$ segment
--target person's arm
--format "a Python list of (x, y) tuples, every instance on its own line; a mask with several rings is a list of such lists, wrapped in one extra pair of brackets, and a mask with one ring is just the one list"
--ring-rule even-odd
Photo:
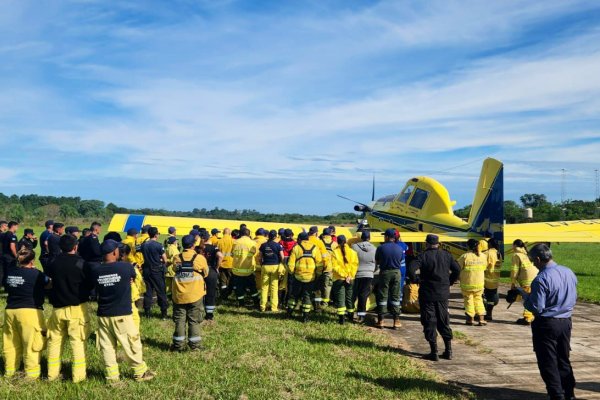
[(521, 261), (518, 255), (514, 254), (512, 258), (512, 263), (510, 275), (511, 281), (511, 288), (514, 289), (517, 285), (517, 279), (519, 272)]
[(375, 256), (376, 269), (380, 266), (381, 260), (381, 246), (376, 249)]
[(450, 273), (450, 278), (449, 276), (450, 285), (452, 285), (458, 280), (460, 273), (460, 266), (456, 260), (449, 254), (450, 260), (451, 258)]
[(531, 293), (525, 298), (524, 305), (525, 308), (536, 316), (542, 313), (545, 308), (547, 293), (547, 287), (545, 282), (541, 279), (535, 278), (531, 285)]
[(34, 238), (32, 242), (32, 249), (35, 249), (37, 247), (38, 243), (38, 239), (36, 238)]
[(350, 264), (350, 278), (352, 281), (355, 277), (358, 270), (359, 263), (358, 256), (356, 252), (350, 248), (349, 248), (348, 252)]
[(217, 249), (216, 254), (217, 262), (216, 267), (217, 265), (217, 269), (220, 269), (222, 265), (222, 260), (223, 262), (224, 255), (221, 251)]
[(207, 277), (209, 273), (209, 269), (208, 264), (206, 258), (202, 255), (197, 255), (194, 261), (194, 270), (195, 270), (200, 273), (203, 277)]
[(89, 249), (93, 257), (97, 259), (98, 258), (102, 258), (102, 253), (100, 247), (100, 243), (98, 238), (96, 238), (90, 241), (90, 249)]
[(14, 257), (17, 258), (17, 248), (16, 237), (13, 236), (13, 238), (10, 244), (10, 250)]
[(290, 255), (288, 259), (287, 268), (289, 273), (292, 274), (294, 273), (297, 255), (296, 257), (296, 245), (295, 248), (294, 246), (290, 252)]
[(255, 256), (257, 265), (262, 265), (263, 259), (263, 254), (262, 256), (263, 250), (264, 243), (260, 248), (258, 252), (257, 252)]

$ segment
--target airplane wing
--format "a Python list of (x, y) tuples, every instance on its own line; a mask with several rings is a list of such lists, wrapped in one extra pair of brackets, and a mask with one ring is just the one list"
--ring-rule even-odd
[(520, 239), (527, 243), (551, 242), (552, 243), (561, 242), (565, 243), (569, 242), (576, 243), (600, 243), (600, 220), (596, 219), (594, 220), (560, 221), (552, 222), (526, 223), (505, 225), (504, 230), (505, 244), (511, 244), (515, 239)]
[[(135, 228), (139, 231), (141, 227), (147, 224), (158, 228), (160, 233), (167, 233), (169, 227), (176, 227), (178, 235), (186, 235), (195, 224), (210, 230), (216, 228), (222, 231), (225, 228), (238, 229), (241, 223), (245, 223), (252, 234), (259, 228), (263, 228), (267, 230), (277, 230), (281, 228), (289, 228), (297, 235), (304, 230), (308, 231), (309, 227), (313, 224), (295, 224), (271, 222), (229, 220), (184, 217), (159, 216), (145, 215), (120, 214), (115, 214), (112, 219), (109, 226), (108, 231), (125, 232), (131, 228)], [(354, 236), (353, 232), (347, 227), (336, 226), (336, 235), (345, 235), (349, 238)], [(317, 225), (320, 232), (328, 226), (321, 225)]]

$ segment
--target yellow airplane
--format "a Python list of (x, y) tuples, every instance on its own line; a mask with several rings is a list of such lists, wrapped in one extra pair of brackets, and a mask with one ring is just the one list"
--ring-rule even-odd
[[(368, 205), (360, 203), (353, 209), (365, 213), (357, 230), (369, 229), (372, 233), (372, 241), (383, 242), (382, 233), (387, 228), (397, 228), (404, 242), (414, 244), (417, 253), (429, 232), (437, 234), (444, 246), (456, 256), (462, 254), (466, 249), (465, 242), (470, 238), (479, 239), (492, 236), (501, 244), (511, 245), (517, 237), (527, 243), (546, 242), (600, 242), (600, 220), (591, 220), (514, 224), (504, 225), (503, 164), (499, 161), (488, 157), (483, 164), (470, 215), (466, 221), (454, 215), (453, 208), (455, 202), (451, 200), (447, 189), (435, 179), (423, 176), (411, 178), (400, 193), (383, 197)], [(195, 224), (208, 229), (216, 228), (222, 231), (225, 228), (235, 229), (244, 222), (253, 234), (259, 228), (270, 229), (289, 228), (296, 234), (308, 229), (308, 225), (267, 222), (224, 220), (181, 217), (115, 214), (109, 226), (110, 231), (126, 232), (130, 228), (140, 229), (143, 225), (151, 225), (156, 227), (163, 233), (167, 232), (168, 227), (176, 227), (178, 235), (187, 234)], [(336, 234), (353, 237), (357, 229), (351, 229), (347, 227), (336, 227)], [(320, 232), (326, 226), (318, 226)]]

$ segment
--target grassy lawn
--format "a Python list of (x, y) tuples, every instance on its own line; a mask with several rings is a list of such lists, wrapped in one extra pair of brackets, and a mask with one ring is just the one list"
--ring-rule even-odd
[[(107, 386), (103, 379), (103, 368), (100, 356), (91, 340), (88, 345), (88, 380), (77, 385), (67, 381), (50, 383), (43, 381), (25, 384), (18, 380), (0, 378), (0, 398), (24, 398), (47, 399), (62, 398), (99, 399), (113, 398), (194, 399), (330, 399), (334, 398), (361, 399), (442, 399), (461, 398), (459, 393), (433, 376), (414, 361), (402, 355), (389, 343), (386, 335), (353, 325), (338, 326), (333, 315), (320, 315), (307, 324), (285, 318), (283, 314), (262, 314), (239, 308), (224, 306), (219, 309), (216, 324), (203, 324), (204, 352), (175, 354), (168, 352), (173, 326), (172, 322), (155, 319), (143, 319), (142, 326), (145, 359), (151, 369), (157, 372), (157, 379), (146, 383), (133, 382), (129, 371), (123, 364), (121, 370), (126, 377), (124, 386), (117, 388)], [(69, 364), (65, 361), (63, 371), (70, 377)], [(4, 308), (4, 299), (0, 299), (0, 307)]]
[[(570, 244), (553, 244), (551, 248), (556, 262), (566, 266), (573, 270), (578, 279), (578, 296), (580, 300), (597, 303), (600, 303), (600, 262), (600, 244), (568, 243)], [(504, 263), (502, 274), (502, 281), (506, 283), (510, 282), (510, 274), (511, 256), (508, 256)]]

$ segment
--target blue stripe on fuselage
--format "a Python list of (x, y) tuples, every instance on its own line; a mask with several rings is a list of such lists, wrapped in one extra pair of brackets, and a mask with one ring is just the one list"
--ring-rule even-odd
[(125, 224), (124, 231), (126, 233), (129, 229), (134, 228), (138, 230), (138, 232), (140, 231), (145, 217), (144, 215), (129, 215)]

